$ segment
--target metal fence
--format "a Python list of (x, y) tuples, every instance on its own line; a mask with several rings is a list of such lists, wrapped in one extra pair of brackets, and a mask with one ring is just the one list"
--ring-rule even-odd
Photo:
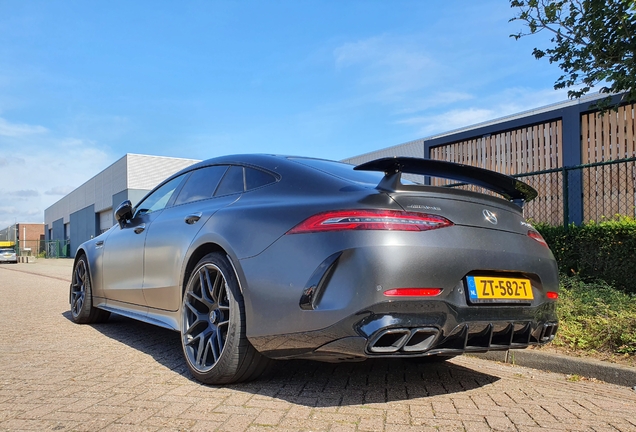
[[(565, 167), (514, 175), (514, 177), (527, 183), (538, 191), (538, 196), (524, 206), (524, 216), (533, 222), (567, 226), (571, 223), (580, 224), (584, 222), (597, 221), (623, 216), (636, 217), (636, 157), (618, 160)], [(446, 181), (446, 186), (459, 188), (495, 195), (495, 193), (476, 186)]]
[(38, 256), (42, 251), (43, 246), (41, 240), (18, 240), (15, 245), (16, 254), (20, 256)]
[(18, 240), (15, 248), (17, 256), (30, 256), (44, 258), (66, 258), (71, 256), (70, 251), (70, 240), (61, 241), (59, 240), (50, 241), (38, 240), (30, 240), (24, 241)]
[(542, 222), (554, 225), (598, 221), (614, 218), (618, 215), (636, 217), (636, 158), (625, 159), (566, 167), (518, 175), (514, 176), (534, 187), (539, 193), (536, 199), (528, 203), (524, 209), (525, 217), (535, 222)]

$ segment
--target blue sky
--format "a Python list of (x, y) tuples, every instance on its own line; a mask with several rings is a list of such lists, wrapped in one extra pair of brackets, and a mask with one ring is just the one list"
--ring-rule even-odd
[(16, 222), (43, 222), (44, 209), (125, 154), (134, 153), (201, 159), (232, 153), (282, 153), (341, 159), (567, 99), (565, 92), (552, 90), (558, 67), (531, 57), (533, 46), (545, 46), (547, 34), (516, 41), (508, 36), (521, 29), (521, 23), (508, 23), (514, 12), (505, 0), (407, 1), (301, 0), (279, 1), (70, 1), (0, 0), (0, 204), (0, 229)]

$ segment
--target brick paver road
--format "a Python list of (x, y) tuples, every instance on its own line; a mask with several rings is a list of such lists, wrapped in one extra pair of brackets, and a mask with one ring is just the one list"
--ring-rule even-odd
[(67, 302), (70, 265), (67, 261), (41, 261), (36, 264), (0, 265), (0, 430), (113, 431), (340, 431), (531, 431), (636, 431), (636, 392), (628, 388), (590, 381), (570, 381), (564, 376), (467, 357), (456, 358), (446, 364), (426, 365), (400, 361), (375, 361), (336, 365), (297, 361), (279, 363), (268, 378), (246, 384), (218, 387), (200, 385), (187, 373), (181, 353), (178, 334), (123, 318), (112, 318), (106, 325), (80, 326), (70, 322)]

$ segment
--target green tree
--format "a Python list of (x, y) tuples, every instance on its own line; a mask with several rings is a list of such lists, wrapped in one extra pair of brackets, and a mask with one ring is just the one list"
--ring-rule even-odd
[(609, 95), (596, 105), (604, 112), (612, 106), (610, 93), (624, 93), (621, 102), (636, 102), (636, 60), (634, 56), (636, 45), (636, 0), (510, 0), (511, 7), (517, 9), (517, 15), (509, 21), (523, 21), (525, 30), (510, 36), (516, 39), (544, 31), (552, 33), (552, 46), (544, 49), (534, 48), (532, 55), (538, 59), (547, 57), (551, 63), (556, 63), (564, 73), (555, 82), (554, 89), (573, 88), (567, 91), (570, 98), (578, 98), (589, 92), (593, 87), (600, 85), (600, 92)]

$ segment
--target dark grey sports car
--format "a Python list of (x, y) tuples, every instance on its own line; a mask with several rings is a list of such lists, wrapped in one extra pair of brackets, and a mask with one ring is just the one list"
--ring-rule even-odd
[[(204, 383), (221, 384), (257, 378), (271, 359), (300, 358), (336, 362), (378, 357), (447, 358), (463, 353), (520, 348), (552, 341), (558, 326), (554, 307), (558, 291), (557, 264), (541, 235), (523, 219), (521, 205), (537, 196), (533, 188), (511, 177), (469, 166), (415, 158), (385, 158), (355, 166), (319, 159), (266, 155), (236, 155), (207, 160), (175, 174), (156, 187), (134, 209), (128, 200), (114, 211), (119, 225), (78, 247), (70, 291), (71, 316), (76, 323), (93, 323), (106, 320), (111, 312), (179, 331), (185, 359), (193, 375)], [(489, 189), (499, 196), (402, 181), (402, 173), (448, 178)]]

